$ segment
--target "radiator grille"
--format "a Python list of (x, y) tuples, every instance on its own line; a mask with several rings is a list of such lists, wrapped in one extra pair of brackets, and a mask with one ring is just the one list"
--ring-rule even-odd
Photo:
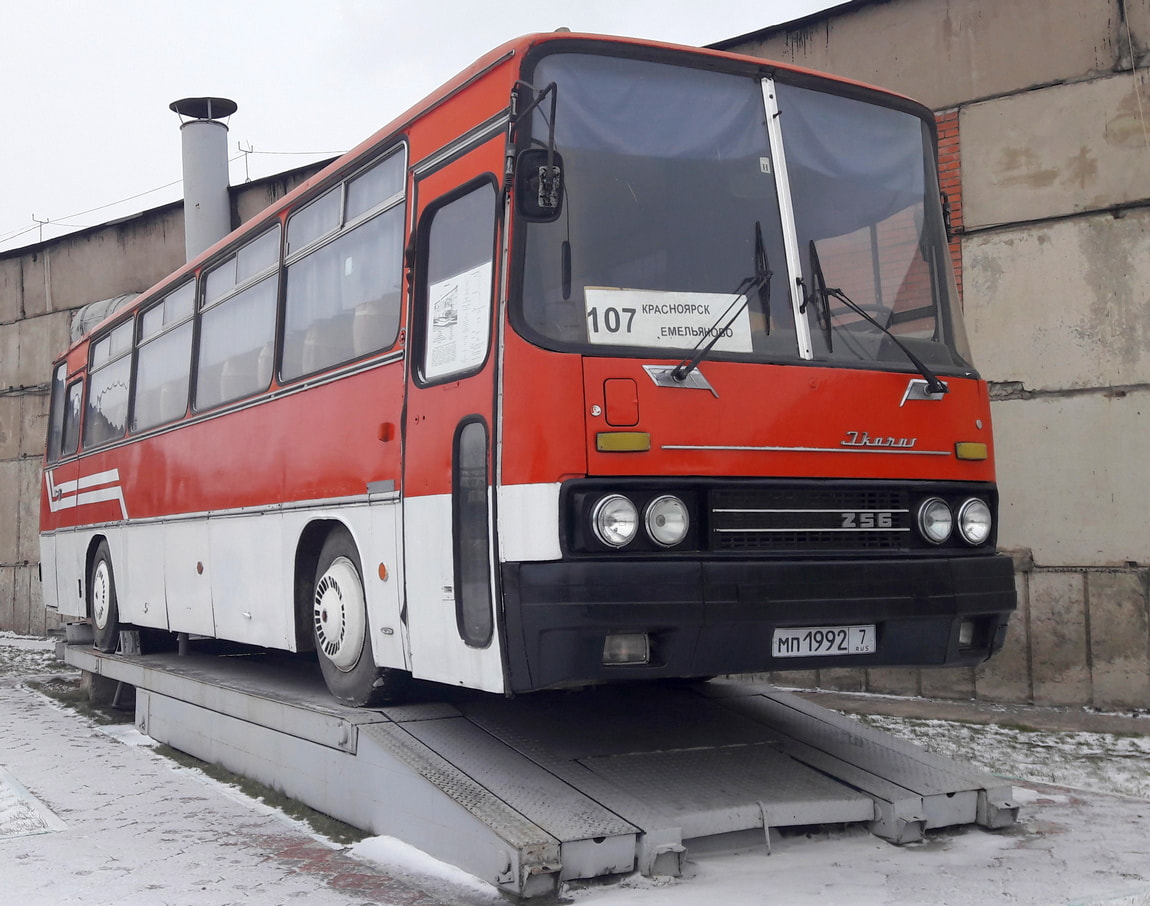
[(711, 550), (717, 552), (850, 551), (901, 550), (909, 547), (911, 521), (906, 493), (896, 488), (801, 487), (713, 490), (709, 496)]

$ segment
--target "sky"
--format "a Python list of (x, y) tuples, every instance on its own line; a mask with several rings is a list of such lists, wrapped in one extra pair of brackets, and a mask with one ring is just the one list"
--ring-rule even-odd
[(489, 50), (518, 35), (564, 27), (577, 31), (631, 36), (699, 46), (748, 33), (837, 5), (843, 0), (559, 0), (535, 3), (507, 0), (117, 0), (6, 0), (0, 44), (0, 79), (7, 102), (0, 143), (0, 253), (180, 199), (179, 119), (167, 105), (183, 97), (218, 96), (236, 100), (239, 109), (228, 121), (232, 184), (291, 169), (347, 151)]

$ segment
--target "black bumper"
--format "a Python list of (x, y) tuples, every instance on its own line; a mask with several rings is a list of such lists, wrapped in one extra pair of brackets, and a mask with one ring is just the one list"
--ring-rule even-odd
[[(587, 561), (503, 564), (502, 572), (510, 685), (515, 692), (624, 679), (697, 677), (733, 673), (840, 667), (975, 665), (1001, 648), (1009, 615), (1017, 606), (1012, 559), (999, 556), (773, 563), (760, 561)], [(771, 652), (775, 628), (852, 625), (875, 624), (878, 648), (873, 654), (775, 658)], [(604, 639), (610, 632), (649, 632), (652, 662), (642, 666), (606, 666), (602, 663)], [(974, 622), (973, 638), (960, 646), (959, 626), (966, 619)]]

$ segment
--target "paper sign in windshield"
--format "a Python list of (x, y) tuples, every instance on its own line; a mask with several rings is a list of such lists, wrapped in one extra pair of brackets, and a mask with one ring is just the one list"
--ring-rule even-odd
[(585, 295), (588, 338), (590, 343), (674, 349), (690, 349), (703, 344), (718, 335), (714, 347), (715, 351), (748, 352), (752, 349), (750, 320), (744, 297), (721, 293), (672, 292), (599, 287), (586, 287)]

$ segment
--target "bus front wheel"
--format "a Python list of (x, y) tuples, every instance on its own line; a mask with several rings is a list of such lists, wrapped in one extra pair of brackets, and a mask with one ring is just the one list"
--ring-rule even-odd
[(101, 540), (94, 555), (88, 578), (88, 604), (94, 632), (94, 647), (100, 651), (110, 653), (116, 650), (119, 640), (119, 618), (114, 576), (109, 548), (106, 541)]
[(324, 679), (333, 696), (342, 703), (358, 707), (370, 707), (396, 700), (405, 688), (408, 676), (405, 671), (375, 666), (366, 609), (366, 599), (358, 553), (351, 537), (345, 529), (336, 529), (329, 534), (322, 548), (316, 570), (312, 599), (312, 625), (316, 650)]

